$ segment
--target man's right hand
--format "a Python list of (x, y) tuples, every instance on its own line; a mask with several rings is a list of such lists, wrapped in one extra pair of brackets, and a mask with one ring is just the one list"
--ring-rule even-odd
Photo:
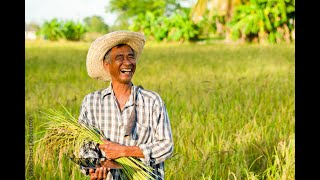
[(105, 167), (101, 167), (94, 169), (90, 169), (89, 172), (90, 180), (101, 180), (106, 179), (108, 171), (109, 170)]

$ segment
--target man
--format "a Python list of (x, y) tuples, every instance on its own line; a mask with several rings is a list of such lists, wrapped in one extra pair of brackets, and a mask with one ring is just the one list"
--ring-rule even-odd
[[(96, 128), (101, 131), (105, 138), (104, 143), (99, 145), (99, 148), (91, 144), (83, 147), (80, 152), (82, 157), (105, 157), (109, 159), (115, 159), (124, 156), (131, 156), (139, 158), (142, 162), (154, 168), (154, 172), (156, 179), (164, 179), (164, 161), (172, 156), (173, 148), (173, 141), (169, 117), (164, 103), (160, 96), (156, 93), (133, 85), (132, 79), (136, 69), (136, 63), (144, 47), (145, 41), (145, 36), (141, 33), (121, 30), (109, 33), (95, 40), (90, 47), (87, 56), (86, 62), (88, 74), (92, 78), (104, 81), (110, 81), (109, 86), (107, 88), (93, 92), (85, 96), (80, 109), (79, 122)], [(92, 169), (86, 172), (90, 175), (90, 179), (122, 179), (124, 176), (119, 169), (115, 169), (97, 168), (96, 170)]]

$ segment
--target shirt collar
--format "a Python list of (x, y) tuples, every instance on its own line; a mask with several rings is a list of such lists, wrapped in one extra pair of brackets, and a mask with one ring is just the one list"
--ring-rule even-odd
[[(101, 94), (102, 94), (101, 98), (103, 99), (105, 96), (110, 95), (114, 95), (112, 87), (112, 82), (110, 81), (108, 88), (104, 89)], [(134, 102), (133, 95), (135, 92), (137, 87), (132, 83), (131, 93), (129, 98), (128, 101), (125, 106), (127, 107), (128, 106), (132, 106)]]
[(136, 87), (132, 84), (130, 96), (125, 106), (126, 107), (132, 106), (134, 103), (134, 97), (135, 89)]
[(112, 85), (110, 80), (109, 87), (101, 91), (103, 92), (101, 94), (103, 95), (100, 97), (104, 98), (104, 96), (109, 95), (111, 94), (113, 90), (112, 89)]

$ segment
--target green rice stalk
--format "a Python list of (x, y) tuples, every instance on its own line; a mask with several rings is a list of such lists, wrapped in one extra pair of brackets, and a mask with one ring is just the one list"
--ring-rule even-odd
[[(64, 113), (58, 110), (50, 109), (46, 112), (42, 112), (48, 122), (42, 124), (46, 129), (43, 136), (37, 141), (35, 143), (36, 150), (35, 161), (42, 164), (51, 160), (58, 156), (58, 163), (60, 163), (63, 155), (66, 155), (76, 157), (79, 153), (79, 151), (83, 144), (92, 141), (96, 143), (103, 144), (103, 142), (100, 138), (101, 133), (92, 128), (79, 123), (76, 118), (74, 118), (68, 110), (62, 105), (67, 114)], [(123, 167), (121, 170), (129, 180), (131, 179), (140, 180), (151, 179), (155, 179), (151, 176), (153, 173), (153, 168), (143, 163), (135, 157), (121, 157), (113, 160)]]

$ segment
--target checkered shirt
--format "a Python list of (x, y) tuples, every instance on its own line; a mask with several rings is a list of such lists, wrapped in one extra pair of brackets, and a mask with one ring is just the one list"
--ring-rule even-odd
[[(164, 179), (164, 161), (170, 157), (171, 157), (174, 148), (170, 123), (165, 104), (159, 95), (155, 92), (142, 89), (138, 89), (136, 96), (136, 122), (133, 130), (129, 138), (125, 138), (125, 128), (128, 123), (129, 116), (134, 109), (134, 93), (136, 90), (137, 86), (132, 86), (131, 94), (122, 111), (119, 109), (112, 87), (111, 81), (108, 88), (93, 92), (85, 96), (82, 102), (78, 122), (84, 124), (94, 127), (100, 130), (106, 138), (109, 138), (111, 142), (116, 142), (122, 145), (129, 146), (138, 146), (144, 154), (144, 158), (138, 158), (144, 163), (154, 168), (155, 179)], [(89, 157), (95, 158), (104, 157), (94, 143), (88, 143), (80, 149), (80, 157), (88, 158)], [(111, 169), (107, 175), (107, 180), (112, 180), (125, 179), (124, 175), (119, 169)], [(81, 168), (82, 172), (87, 174), (88, 172)]]

